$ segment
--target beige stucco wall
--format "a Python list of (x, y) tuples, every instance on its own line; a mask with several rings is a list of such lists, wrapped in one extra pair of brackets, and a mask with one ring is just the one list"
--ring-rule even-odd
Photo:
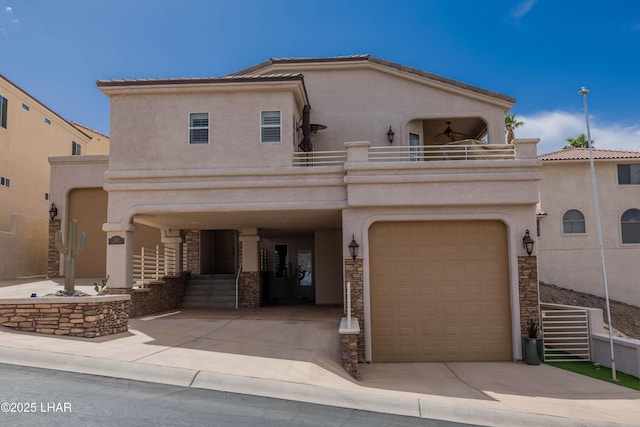
[[(84, 152), (90, 140), (89, 136), (83, 133), (32, 97), (4, 78), (0, 77), (0, 95), (8, 99), (7, 129), (0, 127), (0, 176), (10, 178), (10, 188), (0, 186), (0, 256), (6, 264), (6, 268), (0, 269), (0, 279), (9, 279), (21, 276), (46, 274), (47, 235), (50, 202), (44, 198), (50, 190), (50, 173), (48, 156), (71, 155), (72, 140), (81, 145)], [(28, 111), (22, 107), (23, 103), (29, 107)], [(45, 123), (45, 118), (49, 120), (52, 124)]]
[(342, 150), (344, 141), (370, 141), (373, 146), (388, 146), (387, 133), (390, 125), (395, 133), (394, 145), (408, 145), (408, 132), (423, 133), (416, 123), (410, 125), (411, 121), (417, 119), (468, 117), (481, 117), (489, 124), (489, 142), (495, 144), (504, 143), (504, 114), (511, 108), (511, 104), (486, 96), (456, 88), (376, 64), (363, 64), (341, 63), (319, 66), (315, 64), (302, 63), (298, 64), (276, 64), (259, 71), (262, 75), (274, 72), (303, 72), (311, 105), (311, 122), (327, 125), (327, 129), (318, 132), (316, 136), (316, 150)]
[(343, 304), (343, 283), (342, 260), (342, 234), (340, 230), (320, 230), (315, 233), (315, 255), (316, 270), (315, 274), (316, 286), (316, 304)]
[[(585, 160), (568, 162), (548, 161), (543, 162), (543, 179), (540, 185), (541, 207), (548, 215), (540, 219), (541, 235), (538, 239), (540, 280), (578, 291), (604, 296), (604, 286), (596, 223), (589, 162)], [(640, 185), (617, 185), (617, 164), (630, 161), (598, 160), (595, 165), (609, 294), (612, 299), (640, 306), (640, 244), (622, 244), (621, 237), (620, 219), (623, 212), (632, 208), (640, 209)], [(568, 209), (576, 209), (582, 212), (585, 218), (586, 234), (563, 234), (562, 217)]]

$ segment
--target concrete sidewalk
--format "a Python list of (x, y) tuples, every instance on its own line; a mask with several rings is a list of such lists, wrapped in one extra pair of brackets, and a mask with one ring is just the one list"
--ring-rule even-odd
[[(279, 398), (356, 409), (494, 426), (575, 426), (640, 425), (640, 392), (575, 374), (545, 365), (537, 366), (509, 362), (368, 364), (360, 365), (361, 381), (352, 380), (340, 366), (338, 326), (341, 309), (309, 306), (224, 310), (185, 310), (131, 319), (129, 333), (93, 339), (43, 335), (0, 328), (0, 363), (29, 366)], [(62, 286), (58, 283), (44, 280), (11, 286), (0, 286), (0, 298), (25, 296), (53, 292)], [(76, 287), (88, 293), (93, 293), (90, 281)]]

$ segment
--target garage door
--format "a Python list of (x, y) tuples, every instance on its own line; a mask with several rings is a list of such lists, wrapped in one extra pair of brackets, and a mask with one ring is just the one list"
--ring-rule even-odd
[(442, 221), (438, 222), (386, 222), (374, 223), (369, 230), (372, 357), (374, 362), (471, 361), (512, 360), (511, 322), (509, 288), (509, 276), (506, 226), (498, 221)]

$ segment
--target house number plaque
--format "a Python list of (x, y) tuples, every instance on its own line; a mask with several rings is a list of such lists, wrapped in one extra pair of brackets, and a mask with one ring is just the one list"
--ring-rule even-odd
[(125, 241), (124, 237), (117, 235), (113, 236), (108, 239), (108, 244), (111, 245), (121, 245), (125, 243)]

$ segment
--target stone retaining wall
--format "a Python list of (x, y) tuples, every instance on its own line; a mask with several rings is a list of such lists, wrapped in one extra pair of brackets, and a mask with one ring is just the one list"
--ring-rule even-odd
[(131, 317), (137, 317), (169, 310), (180, 309), (184, 295), (186, 285), (189, 275), (188, 273), (183, 273), (178, 277), (168, 276), (164, 277), (162, 281), (152, 282), (146, 284), (141, 288), (108, 288), (106, 292), (110, 295), (129, 295), (131, 299), (131, 305), (129, 315)]
[(130, 304), (130, 296), (124, 296), (59, 297), (48, 297), (0, 299), (0, 325), (24, 331), (56, 335), (65, 335), (91, 338), (120, 333), (128, 330), (128, 320)]

